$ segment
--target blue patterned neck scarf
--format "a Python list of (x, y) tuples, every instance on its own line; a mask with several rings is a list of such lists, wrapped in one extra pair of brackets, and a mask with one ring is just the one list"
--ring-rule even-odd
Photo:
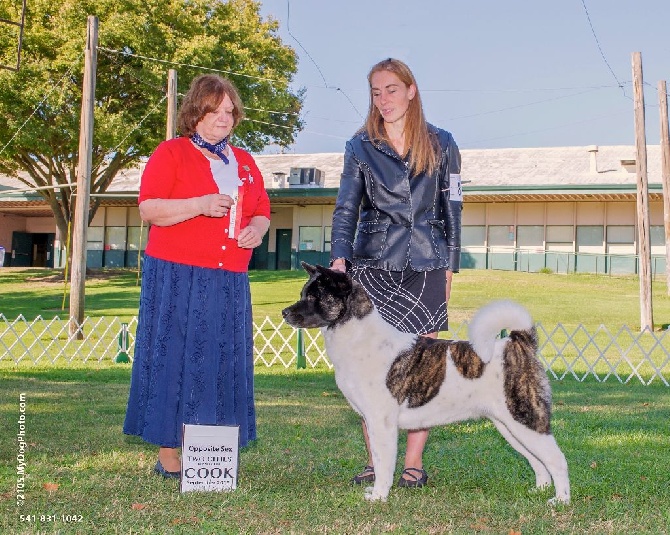
[(228, 137), (226, 137), (222, 140), (215, 144), (212, 144), (205, 141), (196, 131), (190, 138), (192, 142), (198, 146), (206, 149), (220, 157), (225, 164), (229, 164), (229, 161), (224, 152), (225, 149), (228, 144)]

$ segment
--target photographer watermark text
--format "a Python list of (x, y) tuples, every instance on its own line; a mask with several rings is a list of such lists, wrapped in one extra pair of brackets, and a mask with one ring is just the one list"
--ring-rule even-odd
[(23, 506), (25, 502), (26, 463), (26, 451), (27, 447), (26, 436), (26, 393), (19, 393), (19, 411), (18, 420), (17, 443), (16, 468), (16, 503), (17, 507)]

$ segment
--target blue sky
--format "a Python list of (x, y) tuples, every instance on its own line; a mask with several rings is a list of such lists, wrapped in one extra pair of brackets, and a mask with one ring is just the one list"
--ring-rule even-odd
[[(394, 56), (408, 63), (417, 78), (428, 121), (452, 132), (461, 148), (487, 148), (634, 144), (632, 69), (632, 52), (641, 52), (645, 87), (646, 128), (647, 144), (659, 144), (658, 80), (670, 81), (670, 1), (666, 0), (506, 0), (329, 0), (264, 0), (261, 13), (279, 20), (282, 41), (296, 50), (300, 59), (293, 87), (307, 88), (304, 109), (305, 128), (289, 151), (293, 153), (342, 152), (346, 141), (361, 124), (368, 108), (367, 72), (372, 65), (385, 57)], [(265, 152), (279, 152), (271, 147)]]

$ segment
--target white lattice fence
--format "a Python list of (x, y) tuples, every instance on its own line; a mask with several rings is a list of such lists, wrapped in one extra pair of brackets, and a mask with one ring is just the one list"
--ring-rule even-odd
[[(55, 363), (64, 361), (68, 363), (75, 362), (102, 361), (108, 359), (115, 359), (122, 354), (131, 354), (134, 343), (137, 320), (135, 316), (126, 322), (117, 317), (86, 318), (81, 325), (77, 325), (76, 320), (61, 319), (57, 317), (46, 319), (39, 317), (33, 320), (27, 320), (21, 315), (11, 322), (0, 313), (0, 361), (12, 361), (16, 363), (30, 361), (35, 364)], [(70, 321), (74, 326), (75, 337), (70, 335)]]
[[(670, 331), (652, 332), (648, 330), (637, 332), (624, 326), (614, 332), (602, 325), (591, 332), (581, 324), (576, 327), (567, 327), (561, 324), (548, 328), (538, 322), (539, 356), (550, 376), (560, 380), (570, 375), (580, 382), (591, 376), (599, 381), (614, 380), (625, 383), (635, 379), (647, 385), (655, 379), (670, 387)], [(117, 317), (86, 318), (78, 330), (82, 335), (81, 339), (70, 336), (70, 320), (57, 318), (28, 320), (21, 316), (12, 321), (0, 314), (0, 362), (11, 363), (31, 362), (35, 364), (87, 362), (91, 361), (118, 360), (120, 356), (132, 355), (138, 318), (134, 317), (125, 322)], [(254, 322), (255, 364), (259, 366), (282, 366), (286, 368), (300, 364), (309, 367), (324, 366), (331, 367), (324, 350), (322, 337), (318, 330), (305, 330), (300, 333), (281, 320), (275, 321), (266, 316), (260, 323)], [(444, 337), (459, 340), (467, 337), (467, 322), (453, 327)]]
[(603, 325), (590, 332), (581, 324), (575, 328), (566, 328), (561, 323), (549, 330), (539, 323), (537, 325), (540, 342), (539, 351), (540, 357), (549, 374), (555, 378), (560, 379), (570, 375), (581, 382), (590, 376), (599, 381), (605, 381), (612, 377), (625, 384), (635, 377), (645, 385), (658, 378), (669, 387), (670, 371), (670, 331), (653, 332), (647, 329), (641, 332), (634, 331), (625, 326), (613, 332)]

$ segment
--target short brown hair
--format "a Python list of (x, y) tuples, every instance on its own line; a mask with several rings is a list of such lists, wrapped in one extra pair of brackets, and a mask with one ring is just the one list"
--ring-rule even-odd
[(216, 110), (227, 94), (234, 106), (233, 114), (234, 122), (233, 129), (237, 126), (244, 117), (243, 105), (236, 88), (229, 80), (214, 74), (205, 74), (198, 76), (193, 80), (189, 89), (183, 100), (178, 115), (178, 130), (184, 136), (189, 137), (195, 133), (195, 128), (205, 115)]

